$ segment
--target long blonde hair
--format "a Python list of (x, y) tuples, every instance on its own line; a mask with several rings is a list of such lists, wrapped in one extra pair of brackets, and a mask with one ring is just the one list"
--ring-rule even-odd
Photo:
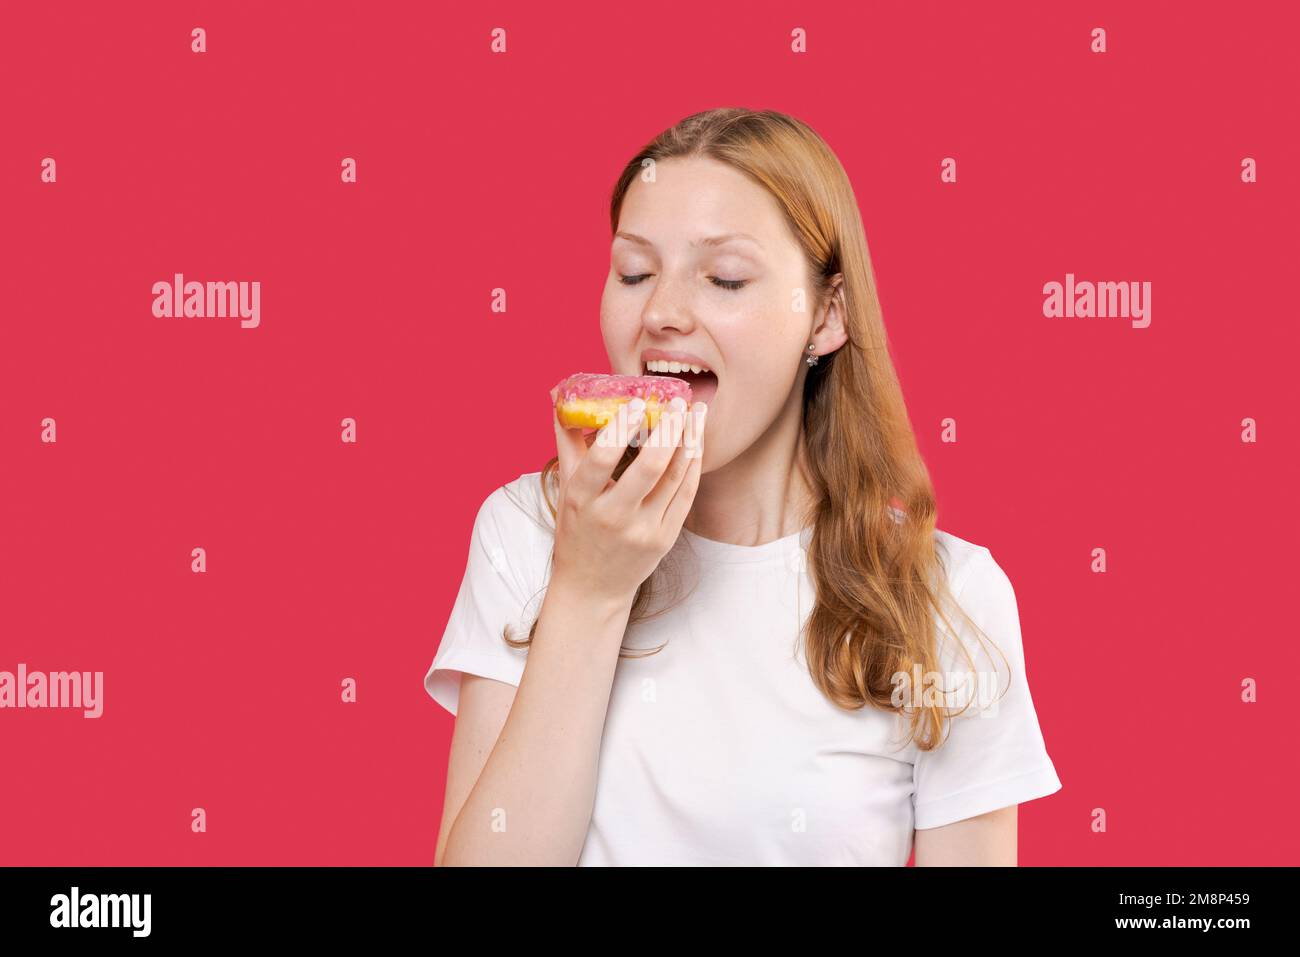
[[(814, 685), (834, 704), (853, 711), (867, 705), (910, 717), (909, 737), (923, 751), (942, 744), (943, 706), (938, 701), (915, 708), (894, 702), (895, 676), (941, 672), (933, 610), (952, 628), (940, 602), (951, 595), (935, 541), (936, 505), (931, 481), (917, 445), (890, 355), (862, 222), (849, 179), (834, 153), (814, 130), (801, 121), (776, 111), (724, 108), (693, 114), (657, 136), (628, 162), (611, 194), (611, 233), (617, 231), (623, 196), (649, 160), (706, 157), (728, 164), (768, 190), (778, 202), (811, 267), (815, 303), (832, 293), (832, 277), (842, 272), (841, 304), (848, 340), (808, 370), (803, 391), (802, 427), (808, 475), (815, 501), (807, 561), (818, 597), (806, 625), (805, 656)], [(550, 458), (540, 474), (545, 502), (555, 519), (558, 456)], [(637, 588), (628, 625), (645, 617), (659, 569)], [(535, 618), (526, 639), (512, 639), (507, 625), (502, 638), (514, 648), (531, 644), (538, 624)], [(636, 454), (630, 449), (614, 472), (615, 480)]]

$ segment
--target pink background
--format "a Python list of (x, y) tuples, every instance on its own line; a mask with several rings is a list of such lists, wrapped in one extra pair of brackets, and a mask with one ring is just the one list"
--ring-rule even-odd
[[(608, 369), (596, 309), (608, 266), (607, 198), (622, 164), (654, 134), (691, 112), (730, 104), (784, 110), (811, 123), (843, 160), (862, 208), (889, 331), (918, 437), (938, 488), (941, 528), (990, 548), (1016, 587), (1037, 711), (1064, 790), (1020, 810), (1021, 864), (1296, 864), (1293, 599), (1297, 518), (1296, 270), (1297, 148), (1294, 4), (668, 3), (567, 13), (543, 4), (95, 3), (6, 4), (0, 28), (0, 302), (0, 669), (105, 671), (104, 717), (54, 710), (0, 711), (2, 864), (418, 864), (432, 862), (452, 720), (421, 687), (463, 572), (474, 511), (488, 493), (554, 454), (546, 390), (569, 371)], [(153, 318), (151, 285), (177, 272), (189, 279), (262, 282), (262, 322)], [(1044, 318), (1042, 285), (1070, 272), (1080, 279), (1152, 282), (1152, 322)], [(491, 426), (468, 427), (445, 402), (467, 395)], [(359, 444), (340, 443), (340, 419), (357, 418)], [(1109, 53), (1089, 52), (1092, 27), (1107, 28)], [(940, 420), (957, 418), (959, 443), (939, 442)], [(1090, 549), (1107, 548), (1109, 573), (1090, 572)], [(58, 420), (58, 444), (38, 441), (43, 417)], [(958, 184), (939, 182), (944, 156), (958, 159)], [(1240, 703), (1242, 678), (1259, 681), (1259, 703)], [(340, 680), (358, 679), (357, 704), (339, 702)], [(207, 574), (189, 571), (191, 548), (207, 548)], [(1258, 444), (1239, 441), (1242, 418), (1258, 420)], [(792, 28), (808, 30), (808, 53), (789, 52)], [(496, 26), (508, 29), (508, 54), (488, 51)], [(339, 182), (345, 156), (357, 158), (359, 183)], [(208, 53), (190, 52), (192, 27), (207, 29)], [(44, 156), (58, 160), (57, 184), (39, 181)], [(1258, 160), (1259, 182), (1240, 182), (1244, 156)], [(208, 833), (190, 832), (193, 807), (208, 811)], [(488, 310), (496, 286), (508, 290), (508, 313)], [(1090, 831), (1092, 808), (1107, 810), (1108, 833)]]

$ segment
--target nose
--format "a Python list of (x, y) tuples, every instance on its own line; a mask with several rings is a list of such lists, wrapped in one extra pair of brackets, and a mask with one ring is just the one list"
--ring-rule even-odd
[(693, 330), (694, 324), (689, 303), (683, 293), (684, 283), (665, 274), (657, 278), (656, 285), (643, 310), (643, 323), (647, 329), (655, 333), (674, 331), (684, 335)]

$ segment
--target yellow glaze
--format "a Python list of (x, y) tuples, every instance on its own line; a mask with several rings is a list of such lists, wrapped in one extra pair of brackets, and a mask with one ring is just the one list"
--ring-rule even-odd
[[(562, 401), (557, 407), (557, 412), (560, 423), (564, 428), (583, 428), (600, 429), (617, 416), (618, 407), (632, 400), (633, 396), (619, 396), (594, 399), (578, 398), (568, 401)], [(647, 430), (652, 430), (656, 425), (662, 413), (663, 406), (657, 397), (653, 396), (646, 399), (645, 419)]]

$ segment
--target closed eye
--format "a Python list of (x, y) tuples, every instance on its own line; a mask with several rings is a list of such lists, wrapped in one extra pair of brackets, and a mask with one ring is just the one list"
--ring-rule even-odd
[[(731, 290), (738, 290), (744, 287), (748, 282), (747, 280), (725, 280), (711, 276), (709, 278), (712, 283), (720, 288)], [(621, 283), (625, 285), (636, 285), (652, 274), (640, 274), (628, 276), (620, 274), (619, 278)]]

